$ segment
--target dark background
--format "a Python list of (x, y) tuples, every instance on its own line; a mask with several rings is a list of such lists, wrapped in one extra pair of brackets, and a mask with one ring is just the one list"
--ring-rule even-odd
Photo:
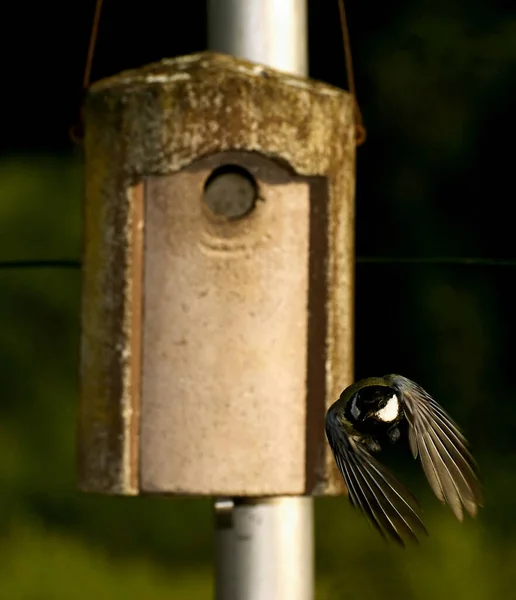
[[(397, 257), (481, 257), (515, 259), (513, 110), (516, 88), (516, 24), (514, 2), (469, 0), (415, 0), (376, 4), (347, 2), (358, 95), (368, 133), (367, 143), (358, 149), (357, 212), (357, 253), (361, 256)], [(513, 508), (516, 503), (514, 367), (514, 266), (357, 264), (356, 329), (356, 377), (398, 372), (417, 380), (433, 394), (464, 427), (478, 457), (486, 488), (486, 506), (477, 521), (460, 524), (433, 498), (423, 477), (410, 462), (405, 471), (424, 507), (431, 538), (420, 547), (405, 552), (385, 546), (343, 499), (316, 500), (318, 587), (320, 599), (435, 598), (497, 599), (514, 597), (516, 544)], [(103, 597), (209, 599), (211, 582), (211, 515), (209, 501), (88, 497), (75, 492), (74, 449), (79, 323), (79, 270), (0, 270), (0, 597), (18, 600)], [(2, 128), (0, 140), (0, 260), (40, 258), (79, 258), (81, 245), (82, 154), (68, 139), (68, 128), (76, 121), (81, 97), (81, 84), (94, 3), (78, 1), (58, 5), (32, 2), (10, 3), (2, 10)], [(105, 2), (93, 68), (92, 80), (167, 57), (205, 49), (206, 23), (204, 2), (149, 2), (140, 3)], [(314, 0), (309, 3), (310, 76), (343, 87), (346, 79), (336, 0)]]

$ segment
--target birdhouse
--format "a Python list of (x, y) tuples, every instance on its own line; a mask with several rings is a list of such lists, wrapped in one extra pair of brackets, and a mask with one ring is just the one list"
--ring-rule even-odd
[(205, 53), (167, 60), (100, 81), (92, 86), (85, 107), (86, 187), (79, 434), (79, 486), (86, 491), (114, 494), (218, 495), (227, 496), (318, 495), (342, 493), (343, 488), (324, 434), (325, 412), (352, 379), (353, 326), (355, 133), (351, 95), (331, 86), (299, 78), (224, 55)]

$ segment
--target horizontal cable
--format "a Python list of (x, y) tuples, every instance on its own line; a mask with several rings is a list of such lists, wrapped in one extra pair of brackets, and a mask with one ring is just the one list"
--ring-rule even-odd
[[(500, 259), (465, 257), (391, 257), (357, 256), (356, 261), (357, 265), (415, 266), (434, 265), (470, 266), (491, 267), (516, 267), (516, 259)], [(0, 270), (27, 269), (79, 269), (83, 266), (80, 260), (57, 259), (45, 259), (43, 260), (8, 260), (0, 261)]]
[(393, 265), (447, 265), (470, 266), (516, 266), (516, 259), (500, 259), (486, 258), (464, 257), (372, 257), (356, 257), (356, 264)]
[(0, 261), (0, 269), (12, 270), (13, 269), (81, 269), (81, 260), (49, 259), (47, 260), (14, 260)]

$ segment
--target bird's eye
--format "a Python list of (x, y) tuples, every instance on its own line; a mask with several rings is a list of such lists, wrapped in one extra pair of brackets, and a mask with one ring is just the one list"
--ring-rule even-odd
[(361, 404), (366, 405), (372, 405), (376, 404), (378, 400), (376, 390), (373, 388), (364, 388), (360, 394)]

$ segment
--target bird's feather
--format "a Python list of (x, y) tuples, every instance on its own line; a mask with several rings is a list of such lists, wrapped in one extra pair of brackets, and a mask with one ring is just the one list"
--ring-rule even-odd
[(348, 435), (342, 425), (330, 411), (326, 423), (326, 434), (337, 464), (347, 486), (351, 503), (365, 514), (368, 519), (384, 537), (388, 537), (403, 546), (409, 540), (417, 542), (418, 536), (428, 535), (420, 517), (420, 510), (416, 500), (406, 488), (358, 442)]
[(463, 520), (463, 508), (472, 516), (477, 515), (478, 507), (483, 505), (482, 492), (476, 465), (462, 431), (431, 396), (417, 384), (408, 379), (398, 375), (389, 375), (384, 378), (395, 389), (399, 392), (406, 418), (409, 424), (409, 442), (414, 459), (419, 456), (425, 474), (434, 493), (441, 502), (448, 504), (457, 518)]

